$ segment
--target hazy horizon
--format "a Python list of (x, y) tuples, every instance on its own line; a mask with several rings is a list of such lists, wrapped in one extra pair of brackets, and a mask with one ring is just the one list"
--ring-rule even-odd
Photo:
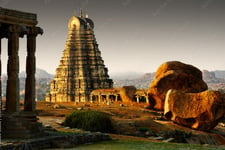
[[(140, 72), (144, 73), (155, 72), (158, 67), (164, 62), (174, 60), (193, 65), (201, 70), (207, 70), (211, 71), (218, 70), (225, 70), (225, 60), (223, 61), (225, 54), (225, 1), (221, 0), (134, 0), (116, 0), (112, 1), (108, 0), (68, 0), (64, 1), (56, 0), (42, 0), (38, 1), (32, 0), (22, 0), (18, 1), (14, 0), (0, 0), (0, 7), (34, 13), (38, 14), (38, 25), (44, 29), (44, 34), (37, 37), (36, 63), (37, 67), (45, 70), (52, 74), (54, 74), (57, 67), (62, 56), (68, 32), (67, 25), (69, 18), (73, 15), (79, 15), (79, 9), (82, 8), (88, 12), (89, 16), (95, 23), (95, 33), (97, 42), (106, 66), (109, 70), (109, 74), (128, 72)], [(20, 71), (25, 70), (26, 50), (26, 38), (20, 38)], [(2, 72), (5, 73), (7, 64), (7, 43), (6, 39), (2, 39)]]

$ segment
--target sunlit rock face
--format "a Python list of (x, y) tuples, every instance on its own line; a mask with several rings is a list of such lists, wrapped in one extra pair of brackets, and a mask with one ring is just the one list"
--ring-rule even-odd
[(150, 87), (148, 90), (148, 96), (150, 105), (150, 109), (151, 108), (159, 110), (163, 110), (164, 108), (165, 96), (168, 90), (170, 89), (174, 89), (179, 90), (185, 92), (190, 92), (195, 93), (207, 90), (207, 85), (202, 79), (202, 72), (194, 66), (186, 64), (176, 61), (172, 61), (164, 63), (163, 63), (157, 70), (155, 77), (155, 79), (151, 82)]
[(218, 91), (206, 91), (198, 93), (185, 93), (180, 91), (174, 90), (169, 90), (166, 95), (166, 97), (164, 109), (164, 114), (166, 118), (173, 121), (178, 124), (199, 130), (208, 131), (214, 128), (223, 117), (224, 117), (225, 113), (225, 95), (222, 93)]
[(120, 88), (120, 95), (122, 99), (122, 101), (126, 103), (134, 101), (133, 100), (133, 98), (137, 89), (133, 86), (122, 86), (124, 87)]

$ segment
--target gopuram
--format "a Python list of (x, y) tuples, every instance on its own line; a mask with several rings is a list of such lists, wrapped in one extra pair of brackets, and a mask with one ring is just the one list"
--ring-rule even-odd
[[(7, 82), (6, 103), (3, 108), (2, 101), (2, 92), (0, 89), (1, 115), (1, 138), (29, 138), (38, 136), (42, 134), (41, 128), (39, 123), (37, 123), (36, 111), (35, 100), (35, 75), (36, 67), (35, 62), (36, 40), (36, 36), (43, 33), (43, 30), (39, 27), (37, 27), (37, 18), (36, 14), (29, 13), (13, 10), (2, 8), (0, 6), (0, 53), (1, 51), (1, 39), (4, 38), (8, 39), (8, 54), (7, 75), (8, 77)], [(26, 35), (27, 41), (27, 46), (26, 69), (26, 84), (24, 105), (24, 109), (20, 111), (19, 86), (19, 76), (18, 78), (19, 70), (19, 57), (18, 53), (19, 49), (19, 38), (25, 37), (23, 36)], [(1, 59), (0, 61), (0, 68), (1, 66)], [(1, 67), (0, 69), (0, 76), (1, 74)]]
[(109, 79), (108, 70), (105, 66), (97, 43), (95, 38), (94, 31), (94, 23), (87, 15), (83, 16), (82, 9), (79, 17), (74, 16), (69, 20), (68, 27), (68, 35), (62, 57), (53, 80), (50, 84), (50, 93), (46, 94), (46, 101), (51, 102), (86, 102), (90, 100), (90, 94), (92, 90), (97, 89), (108, 89), (113, 87), (113, 80)]

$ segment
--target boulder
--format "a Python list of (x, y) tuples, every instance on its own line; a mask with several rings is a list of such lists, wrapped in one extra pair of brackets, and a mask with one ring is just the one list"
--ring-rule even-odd
[(120, 95), (123, 102), (128, 103), (133, 101), (133, 96), (135, 95), (136, 89), (134, 86), (123, 86), (120, 90)]
[(151, 82), (150, 87), (148, 90), (148, 95), (150, 106), (150, 108), (161, 110), (165, 109), (164, 108), (165, 96), (168, 90), (171, 89), (182, 90), (180, 91), (187, 92), (196, 93), (204, 91), (208, 89), (207, 84), (203, 81), (202, 76), (202, 72), (194, 66), (186, 64), (176, 61), (172, 61), (164, 63), (157, 69), (157, 71), (155, 77), (155, 79)]
[(164, 114), (167, 119), (171, 120), (176, 123), (185, 126), (190, 127), (190, 128), (204, 131), (208, 131), (214, 128), (218, 123), (224, 116), (225, 112), (225, 96), (222, 92), (218, 91), (206, 91), (198, 93), (186, 93), (176, 90), (172, 90), (172, 89), (167, 92), (166, 97), (164, 110)]

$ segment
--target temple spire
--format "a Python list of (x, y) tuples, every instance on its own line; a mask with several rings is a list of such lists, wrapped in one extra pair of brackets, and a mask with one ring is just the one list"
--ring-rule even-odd
[(83, 12), (81, 8), (80, 11), (80, 17), (83, 18)]
[(50, 92), (46, 96), (46, 101), (51, 102), (87, 102), (89, 101), (91, 91), (95, 89), (107, 89), (113, 87), (113, 81), (109, 77), (108, 73), (108, 69), (105, 67), (103, 59), (100, 55), (100, 51), (93, 31), (94, 26), (94, 22), (90, 19), (85, 18), (85, 12), (83, 17), (82, 12), (78, 18), (73, 16), (69, 21), (69, 26), (75, 25), (77, 27), (72, 30), (69, 29), (67, 38), (65, 48), (58, 67), (56, 70), (56, 74), (54, 78), (51, 82), (50, 88)]

